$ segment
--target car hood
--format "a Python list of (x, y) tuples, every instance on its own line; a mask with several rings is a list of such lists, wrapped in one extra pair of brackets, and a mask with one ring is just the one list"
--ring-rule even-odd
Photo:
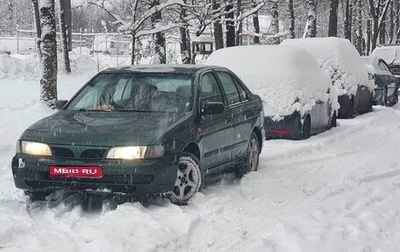
[(67, 111), (60, 111), (37, 122), (29, 127), (21, 136), (21, 140), (26, 140), (44, 142), (54, 144), (92, 145), (101, 146), (126, 145), (138, 144), (143, 145), (151, 143), (158, 136), (167, 131), (170, 126), (182, 118), (183, 114), (175, 113), (114, 112), (89, 112)]

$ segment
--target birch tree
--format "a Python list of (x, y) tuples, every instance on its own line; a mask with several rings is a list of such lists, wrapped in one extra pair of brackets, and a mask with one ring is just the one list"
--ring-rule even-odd
[(316, 21), (316, 15), (315, 0), (308, 0), (308, 5), (307, 26), (306, 37), (316, 37), (317, 32)]
[(278, 44), (280, 43), (279, 30), (279, 20), (278, 7), (278, 3), (277, 1), (273, 1), (272, 3), (271, 14), (272, 17), (271, 22), (271, 30), (273, 37), (273, 44)]

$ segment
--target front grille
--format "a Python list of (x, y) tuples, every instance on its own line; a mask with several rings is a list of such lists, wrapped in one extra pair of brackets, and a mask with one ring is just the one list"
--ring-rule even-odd
[(80, 154), (80, 158), (85, 159), (98, 159), (103, 158), (104, 154), (105, 154), (106, 150), (102, 149), (89, 149), (84, 151)]
[(74, 155), (72, 151), (66, 148), (52, 147), (52, 153), (54, 157), (63, 158), (70, 158), (74, 157)]
[(68, 147), (51, 146), (53, 156), (57, 158), (70, 158), (91, 159), (102, 159), (107, 151), (107, 149), (93, 149), (93, 147), (72, 146), (68, 148)]

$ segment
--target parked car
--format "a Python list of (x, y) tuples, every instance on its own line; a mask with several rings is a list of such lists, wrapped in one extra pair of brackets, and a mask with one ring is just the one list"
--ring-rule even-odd
[(390, 71), (388, 66), (384, 60), (380, 58), (373, 56), (364, 56), (362, 57), (364, 64), (366, 64), (369, 75), (369, 79), (375, 84), (375, 88), (374, 99), (373, 98), (374, 105), (392, 106), (398, 102), (398, 90), (399, 86), (396, 78)]
[(371, 54), (373, 56), (379, 57), (383, 59), (387, 63), (389, 68), (392, 73), (397, 79), (398, 83), (400, 83), (400, 44), (391, 44), (387, 45), (384, 45), (376, 47)]
[(253, 92), (259, 94), (263, 100), (265, 117), (264, 125), (266, 132), (266, 138), (305, 139), (311, 135), (319, 133), (336, 126), (336, 114), (338, 106), (336, 93), (330, 91), (330, 78), (319, 66), (315, 58), (305, 50), (293, 47), (270, 45), (255, 45), (253, 46), (244, 46), (220, 49), (215, 51), (208, 57), (206, 64), (223, 66), (227, 67), (237, 74)]
[(338, 114), (338, 118), (351, 118), (359, 114), (366, 113), (372, 111), (373, 99), (373, 94), (375, 86), (372, 82), (368, 81), (368, 73), (365, 65), (364, 65), (358, 52), (349, 40), (333, 37), (326, 37), (324, 38), (314, 38), (292, 39), (287, 39), (282, 42), (282, 45), (286, 45), (293, 46), (305, 49), (315, 56), (320, 66), (329, 73), (332, 81), (332, 86), (336, 89), (340, 106)]
[(89, 196), (93, 193), (101, 193), (106, 195), (125, 194), (139, 197), (156, 194), (167, 194), (172, 202), (178, 204), (186, 204), (202, 186), (204, 176), (233, 170), (239, 178), (248, 172), (257, 170), (264, 137), (263, 120), (264, 115), (260, 97), (252, 93), (237, 76), (226, 68), (194, 65), (144, 65), (115, 68), (103, 71), (96, 75), (74, 95), (70, 101), (57, 101), (58, 112), (37, 122), (24, 131), (18, 140), (16, 154), (12, 159), (12, 171), (16, 187), (22, 189), (35, 200), (60, 189), (81, 192)]

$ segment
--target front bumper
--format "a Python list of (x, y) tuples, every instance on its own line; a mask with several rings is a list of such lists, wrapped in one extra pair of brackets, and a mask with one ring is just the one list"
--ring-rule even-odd
[[(15, 186), (20, 189), (32, 191), (44, 191), (49, 192), (62, 189), (66, 189), (72, 191), (95, 191), (101, 193), (111, 193), (109, 194), (123, 193), (130, 194), (134, 196), (142, 196), (168, 192), (172, 190), (176, 179), (178, 163), (177, 158), (173, 155), (156, 159), (142, 160), (92, 160), (76, 160), (60, 159), (40, 158), (18, 154), (12, 158), (12, 170)], [(92, 165), (101, 166), (103, 174), (101, 178), (54, 177), (49, 175), (49, 166), (55, 164), (69, 166), (85, 166)]]

